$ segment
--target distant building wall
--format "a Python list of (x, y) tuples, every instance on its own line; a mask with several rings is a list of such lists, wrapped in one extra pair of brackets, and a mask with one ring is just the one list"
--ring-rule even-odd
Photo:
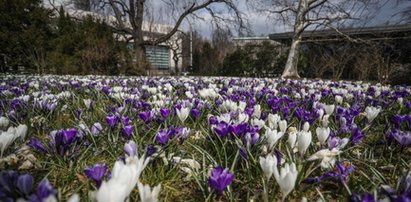
[[(167, 42), (159, 44), (155, 46), (147, 46), (146, 49), (147, 58), (151, 65), (152, 69), (156, 71), (160, 74), (168, 75), (176, 72), (177, 67), (180, 73), (182, 69), (182, 61), (183, 59), (181, 55), (179, 55), (179, 61), (176, 67), (173, 59), (174, 55), (174, 51), (171, 49), (179, 49), (175, 52), (180, 53), (182, 52), (182, 41), (178, 39), (176, 35), (174, 35)], [(75, 18), (80, 19), (85, 17), (90, 16), (97, 19), (104, 20), (107, 24), (112, 25), (116, 25), (116, 18), (111, 15), (103, 15), (96, 12), (90, 11), (91, 5), (82, 3), (80, 3), (84, 1), (76, 0), (43, 0), (43, 6), (47, 8), (58, 9), (62, 6), (69, 15)], [(174, 27), (170, 25), (161, 24), (150, 22), (143, 22), (142, 28), (145, 34), (144, 39), (146, 40), (166, 34)], [(124, 37), (119, 37), (117, 34), (115, 38), (119, 40), (124, 40)], [(133, 40), (128, 42), (132, 44)], [(128, 47), (132, 48), (132, 45)]]

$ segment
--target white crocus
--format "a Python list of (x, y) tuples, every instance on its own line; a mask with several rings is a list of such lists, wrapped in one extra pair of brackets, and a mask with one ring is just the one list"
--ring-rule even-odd
[(268, 115), (268, 119), (269, 127), (272, 129), (277, 129), (278, 125), (278, 123), (280, 120), (280, 116), (277, 114), (270, 114)]
[(15, 135), (17, 137), (19, 137), (24, 140), (26, 136), (28, 129), (27, 125), (23, 124), (21, 124), (16, 128)]
[(83, 99), (84, 104), (88, 110), (91, 109), (92, 105), (92, 100), (90, 99)]
[(294, 189), (298, 173), (297, 168), (296, 170), (296, 165), (293, 163), (289, 164), (287, 163), (280, 169), (280, 173), (275, 166), (274, 172), (274, 175), (276, 180), (280, 187), (282, 194), (282, 199), (284, 202), (284, 200), (289, 193)]
[(381, 108), (367, 106), (365, 110), (365, 115), (367, 118), (369, 123), (370, 122), (371, 122), (377, 117), (381, 110)]
[(305, 122), (303, 126), (303, 131), (308, 132), (310, 125), (308, 122)]
[(335, 105), (331, 104), (333, 105), (323, 105), (325, 112), (327, 115), (332, 115), (333, 111), (334, 113)]
[(134, 156), (127, 156), (125, 163), (121, 160), (116, 162), (112, 171), (111, 178), (107, 182), (105, 181), (102, 183), (96, 194), (96, 198), (98, 202), (125, 201), (139, 180), (140, 175), (149, 162), (149, 158), (146, 159), (144, 155), (140, 158), (136, 155)]
[(0, 116), (0, 128), (4, 128), (8, 126), (9, 124), (9, 119), (6, 117), (2, 116), (1, 118)]
[(312, 135), (310, 131), (309, 132), (301, 131), (299, 134), (297, 142), (297, 146), (298, 150), (302, 156), (303, 155), (304, 155), (310, 144), (312, 140)]
[(288, 139), (288, 143), (290, 147), (290, 148), (294, 148), (296, 143), (297, 137), (297, 131), (291, 131), (293, 132), (289, 132)]
[(78, 194), (74, 194), (66, 201), (69, 202), (79, 202), (80, 200), (80, 198)]
[(338, 95), (335, 96), (335, 101), (336, 103), (341, 105), (343, 102), (343, 97)]
[(260, 129), (264, 127), (265, 125), (265, 121), (260, 119), (255, 118), (251, 120), (251, 125), (254, 126), (258, 126), (259, 129), (260, 127)]
[(184, 122), (188, 117), (190, 110), (191, 109), (183, 107), (180, 109), (176, 109), (176, 113), (181, 122), (184, 123)]
[(334, 166), (336, 160), (335, 156), (339, 155), (341, 152), (339, 149), (335, 148), (331, 149), (333, 150), (325, 149), (323, 149), (317, 152), (311, 156), (306, 160), (310, 161), (317, 160), (317, 159), (321, 159), (321, 167), (326, 168), (330, 168)]
[[(239, 113), (238, 116), (238, 123), (248, 122), (249, 118), (249, 115), (245, 113)], [(227, 122), (225, 123), (230, 123), (228, 122)]]
[(266, 158), (262, 157), (259, 158), (259, 162), (262, 169), (267, 180), (269, 180), (273, 174), (275, 169), (278, 169), (276, 168), (277, 164), (277, 160), (276, 156), (272, 154), (268, 154)]
[(267, 142), (269, 143), (269, 147), (270, 149), (273, 148), (273, 147), (276, 143), (284, 134), (283, 132), (278, 132), (277, 130), (273, 130), (269, 128), (266, 128), (265, 135), (266, 139), (267, 137)]
[(281, 132), (285, 133), (287, 129), (287, 121), (286, 120), (283, 120), (279, 121), (279, 127)]
[(141, 202), (157, 202), (158, 200), (158, 196), (161, 188), (161, 184), (160, 184), (156, 186), (152, 189), (151, 188), (149, 185), (143, 185), (143, 184), (139, 182), (138, 185), (139, 193)]
[(330, 134), (330, 128), (328, 127), (317, 127), (316, 131), (317, 137), (320, 143), (320, 144), (324, 144), (328, 138)]
[(325, 115), (324, 115), (321, 121), (323, 127), (328, 127), (329, 121), (329, 116), (331, 116), (327, 114)]
[(253, 107), (254, 110), (252, 116), (259, 119), (261, 115), (261, 106), (258, 104)]
[[(2, 157), (5, 150), (12, 144), (15, 139), (15, 134), (11, 132), (7, 131), (5, 132), (1, 132), (0, 137), (0, 158)], [(11, 126), (9, 129), (10, 130)]]
[(324, 114), (324, 110), (323, 109), (319, 109), (318, 111), (317, 109), (317, 114), (319, 115), (319, 119), (322, 120)]

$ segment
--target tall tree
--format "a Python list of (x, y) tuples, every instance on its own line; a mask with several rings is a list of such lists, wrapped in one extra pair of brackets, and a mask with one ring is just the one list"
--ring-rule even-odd
[[(146, 57), (145, 46), (150, 45), (156, 45), (165, 42), (177, 32), (185, 19), (190, 18), (201, 19), (201, 14), (208, 13), (215, 22), (219, 22), (223, 21), (228, 22), (238, 22), (239, 27), (244, 27), (242, 15), (232, 0), (184, 0), (180, 1), (170, 0), (157, 1), (137, 0), (101, 0), (100, 5), (109, 5), (115, 17), (115, 21), (114, 25), (116, 32), (122, 34), (127, 41), (132, 41), (134, 47), (137, 68), (140, 73), (144, 73), (148, 66)], [(164, 21), (168, 24), (172, 24), (171, 28), (157, 27), (153, 26), (149, 23), (155, 21)], [(147, 28), (153, 28), (152, 33), (156, 29), (162, 29), (166, 34), (154, 34), (147, 36)], [(154, 12), (153, 7), (159, 7), (162, 9)], [(160, 13), (164, 15), (156, 18), (155, 15)], [(230, 18), (227, 18), (227, 12), (232, 14)], [(226, 10), (222, 11), (223, 6)], [(221, 6), (216, 6), (218, 4)]]
[(51, 12), (45, 9), (40, 6), (41, 0), (3, 0), (0, 4), (0, 54), (1, 70), (4, 72), (11, 68), (16, 70), (20, 67), (24, 67), (26, 70), (33, 69), (38, 73), (42, 73), (45, 63), (45, 54), (48, 44), (48, 38), (51, 32), (48, 23)]
[[(337, 30), (342, 27), (353, 25), (353, 19), (361, 18), (365, 19), (371, 17), (373, 13), (371, 12), (369, 8), (378, 6), (383, 1), (371, 0), (360, 1), (356, 0), (300, 0), (296, 1), (292, 0), (257, 0), (252, 2), (252, 6), (259, 11), (267, 13), (276, 20), (288, 25), (292, 27), (293, 33), (290, 49), (285, 67), (281, 77), (284, 78), (299, 78), (298, 69), (298, 62), (301, 43), (303, 39), (303, 33), (309, 29), (325, 29), (323, 28), (333, 29), (341, 34), (344, 34)], [(359, 23), (356, 24), (358, 27)]]

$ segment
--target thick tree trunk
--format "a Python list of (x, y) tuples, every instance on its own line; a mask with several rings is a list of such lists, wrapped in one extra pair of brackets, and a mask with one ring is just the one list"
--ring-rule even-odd
[(301, 39), (299, 38), (293, 39), (289, 52), (285, 68), (282, 74), (281, 78), (300, 78), (297, 67), (298, 63), (299, 54), (299, 50)]
[(146, 54), (144, 46), (137, 42), (138, 43), (134, 43), (135, 55), (136, 59), (135, 70), (134, 74), (141, 75), (149, 74), (148, 73), (149, 69), (148, 67), (148, 63), (146, 58)]
[(306, 20), (306, 15), (309, 9), (309, 5), (308, 0), (299, 0), (298, 11), (295, 21), (294, 28), (294, 34), (289, 52), (285, 68), (282, 74), (281, 78), (300, 78), (297, 67), (298, 65), (298, 61), (300, 48), (300, 44), (302, 40), (302, 35), (305, 28)]

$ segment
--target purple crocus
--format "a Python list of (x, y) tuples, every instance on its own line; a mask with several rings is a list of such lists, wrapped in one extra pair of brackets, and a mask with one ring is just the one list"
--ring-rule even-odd
[(19, 191), (24, 194), (27, 195), (29, 195), (32, 190), (33, 186), (33, 181), (34, 181), (32, 176), (31, 175), (26, 173), (26, 174), (21, 175), (18, 177), (16, 185)]
[(127, 116), (122, 116), (121, 119), (122, 124), (124, 125), (128, 125), (129, 123), (129, 117)]
[(101, 187), (100, 186), (102, 182), (102, 179), (106, 172), (107, 168), (107, 164), (105, 163), (96, 163), (92, 166), (86, 166), (85, 170), (84, 171), (87, 177), (91, 179), (96, 183), (97, 187)]
[(198, 117), (201, 115), (201, 109), (196, 108), (192, 108), (191, 111), (192, 115), (197, 118)]
[(47, 178), (41, 181), (36, 190), (35, 194), (33, 194), (29, 197), (29, 201), (42, 201), (52, 195), (55, 196), (57, 193)]
[(63, 129), (62, 131), (65, 144), (71, 144), (76, 137), (76, 134), (77, 132), (75, 128), (70, 128), (68, 129)]
[(132, 140), (129, 141), (129, 142), (124, 145), (124, 149), (125, 153), (129, 156), (136, 156), (137, 154), (137, 147), (136, 143)]
[(161, 115), (164, 119), (168, 118), (169, 115), (171, 110), (169, 108), (161, 107), (163, 108), (159, 108), (161, 109), (159, 110)]
[(117, 123), (118, 119), (118, 117), (114, 115), (107, 115), (106, 118), (106, 123), (112, 128), (114, 128)]
[(223, 169), (224, 168), (220, 165), (212, 169), (211, 174), (211, 175), (208, 179), (208, 183), (210, 187), (214, 189), (216, 191), (217, 195), (220, 195), (232, 182), (234, 178), (234, 173), (230, 172), (228, 168)]
[(157, 152), (157, 151), (156, 147), (152, 144), (148, 145), (148, 146), (146, 150), (146, 156), (149, 157), (155, 153)]
[(34, 148), (43, 153), (48, 153), (42, 142), (38, 139), (34, 137), (31, 137), (28, 144), (30, 147)]
[(222, 137), (226, 136), (229, 132), (228, 125), (226, 122), (222, 121), (218, 124), (216, 124), (218, 125), (214, 127), (214, 131), (221, 137)]
[(141, 119), (145, 122), (147, 123), (150, 119), (151, 117), (151, 111), (141, 111), (143, 112), (139, 112), (138, 114)]
[(125, 126), (124, 126), (122, 130), (124, 135), (128, 138), (130, 138), (130, 137), (134, 130), (134, 125), (127, 125)]
[(363, 137), (364, 136), (364, 132), (363, 131), (362, 132), (360, 128), (356, 127), (354, 127), (351, 131), (351, 143), (354, 145), (361, 141), (361, 140)]
[(171, 138), (172, 134), (173, 133), (171, 133), (165, 129), (160, 129), (157, 134), (156, 139), (157, 141), (163, 145), (166, 145), (169, 139)]

